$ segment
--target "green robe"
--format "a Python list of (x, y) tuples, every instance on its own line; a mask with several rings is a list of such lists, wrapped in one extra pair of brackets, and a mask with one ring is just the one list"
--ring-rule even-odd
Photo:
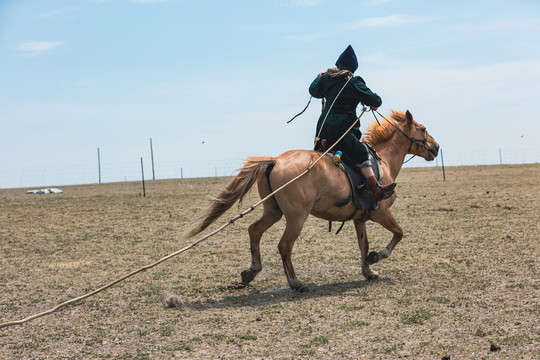
[[(322, 125), (323, 128), (320, 134), (320, 139), (326, 139), (326, 148), (332, 146), (354, 122), (357, 119), (356, 108), (360, 102), (368, 106), (379, 107), (382, 103), (381, 98), (367, 87), (364, 80), (358, 76), (353, 77), (341, 93), (335, 102), (323, 125), (324, 119), (332, 103), (342, 88), (346, 81), (346, 77), (332, 77), (326, 74), (321, 77), (314, 80), (310, 86), (309, 91), (312, 96), (316, 98), (326, 98), (325, 106), (317, 124), (317, 130), (316, 135), (319, 134)], [(358, 122), (353, 128), (333, 149), (335, 151), (340, 150), (343, 154), (343, 160), (353, 166), (361, 167), (370, 165), (366, 147), (360, 140), (361, 136), (360, 125)], [(317, 147), (322, 148), (321, 144), (317, 144)]]

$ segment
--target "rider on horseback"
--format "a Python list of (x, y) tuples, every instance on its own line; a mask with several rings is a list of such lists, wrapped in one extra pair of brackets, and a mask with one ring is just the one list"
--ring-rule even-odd
[[(316, 149), (323, 149), (333, 145), (353, 123), (357, 119), (356, 108), (360, 102), (376, 110), (382, 103), (381, 98), (367, 87), (365, 81), (359, 76), (352, 76), (358, 67), (358, 62), (353, 48), (349, 45), (339, 57), (336, 63), (337, 68), (332, 68), (323, 73), (319, 74), (309, 87), (310, 94), (316, 98), (326, 98), (325, 106), (317, 124), (317, 140)], [(366, 145), (360, 141), (361, 135), (359, 122), (333, 149), (343, 151), (343, 160), (350, 165), (359, 168), (368, 185), (375, 195), (376, 200), (386, 199), (392, 195), (396, 184), (394, 183), (384, 186), (378, 183), (371, 166)], [(349, 83), (345, 86), (345, 84), (350, 77)], [(330, 113), (327, 115), (330, 107)]]

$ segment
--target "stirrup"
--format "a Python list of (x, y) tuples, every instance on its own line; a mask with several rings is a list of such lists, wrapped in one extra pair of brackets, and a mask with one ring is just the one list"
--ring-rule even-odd
[(392, 184), (385, 186), (384, 187), (380, 185), (378, 186), (378, 190), (377, 201), (383, 200), (387, 199), (393, 195), (394, 191), (395, 188), (397, 184), (396, 183), (392, 183)]

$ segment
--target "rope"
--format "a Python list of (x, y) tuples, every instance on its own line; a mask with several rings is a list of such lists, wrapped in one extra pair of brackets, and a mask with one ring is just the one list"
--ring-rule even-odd
[(64, 302), (46, 311), (33, 315), (21, 320), (13, 321), (0, 324), (0, 329), (16, 325), (20, 325), (32, 320), (51, 314), (64, 307), (97, 294), (141, 272), (152, 268), (196, 246), (221, 231), (241, 218), (255, 210), (255, 208), (290, 184), (306, 174), (348, 133), (359, 120), (366, 110), (365, 107), (361, 114), (346, 132), (312, 164), (303, 172), (291, 180), (274, 191), (263, 199), (242, 212), (217, 229), (189, 245), (171, 254), (166, 256), (151, 264), (144, 266), (105, 285), (93, 291), (78, 297)]

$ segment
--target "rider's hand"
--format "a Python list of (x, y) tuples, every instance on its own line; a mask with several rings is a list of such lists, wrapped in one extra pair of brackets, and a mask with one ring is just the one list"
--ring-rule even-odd
[(375, 111), (379, 108), (374, 106), (373, 106), (369, 107), (371, 108), (371, 110)]
[(324, 73), (319, 73), (317, 76), (317, 78), (321, 78), (322, 76), (326, 74), (326, 72), (322, 72)]

